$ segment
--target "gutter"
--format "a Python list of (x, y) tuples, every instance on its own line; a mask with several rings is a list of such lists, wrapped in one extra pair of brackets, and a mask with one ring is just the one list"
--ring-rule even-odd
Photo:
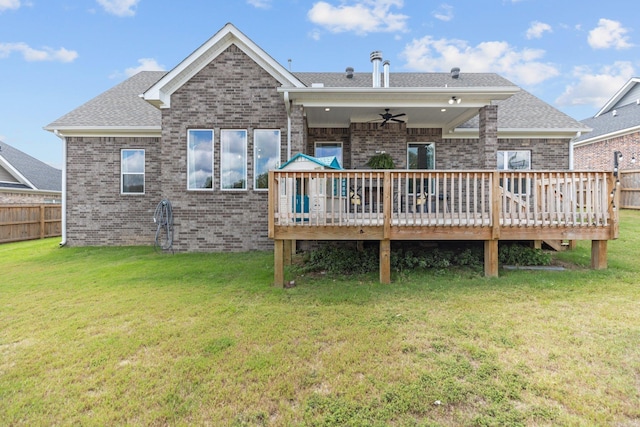
[(53, 133), (57, 136), (62, 140), (63, 150), (62, 184), (62, 191), (61, 228), (61, 241), (58, 246), (62, 247), (67, 244), (67, 214), (66, 216), (67, 208), (67, 144), (66, 137), (62, 136), (58, 130), (54, 128)]

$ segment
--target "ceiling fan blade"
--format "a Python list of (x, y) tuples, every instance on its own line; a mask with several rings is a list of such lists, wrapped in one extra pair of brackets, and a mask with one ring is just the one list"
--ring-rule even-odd
[(402, 116), (406, 116), (406, 114), (404, 113), (398, 113), (400, 114), (396, 114), (392, 116), (391, 117), (391, 118), (402, 117)]
[(389, 119), (395, 122), (401, 123), (405, 123), (405, 121), (403, 120), (393, 118)]

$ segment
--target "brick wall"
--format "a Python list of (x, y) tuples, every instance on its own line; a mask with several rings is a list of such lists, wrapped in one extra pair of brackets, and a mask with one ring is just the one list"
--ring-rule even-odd
[(631, 158), (635, 156), (637, 160), (640, 153), (640, 132), (632, 133), (582, 146), (575, 147), (574, 152), (574, 170), (602, 170), (609, 171), (613, 170), (614, 162), (614, 151), (620, 151), (624, 157), (619, 161), (619, 170), (638, 169), (638, 162), (632, 163)]
[(0, 204), (31, 204), (54, 203), (61, 203), (62, 194), (54, 192), (50, 193), (35, 192), (37, 193), (22, 192), (11, 190), (0, 190)]
[[(273, 244), (267, 236), (268, 229), (267, 214), (267, 191), (253, 191), (253, 130), (258, 129), (279, 129), (281, 133), (281, 158), (286, 160), (287, 140), (287, 116), (282, 97), (276, 90), (280, 83), (260, 67), (237, 47), (232, 45), (172, 95), (171, 108), (162, 111), (162, 194), (171, 200), (174, 210), (175, 229), (174, 248), (180, 251), (242, 251), (273, 248)], [(220, 129), (247, 129), (248, 142), (247, 151), (248, 169), (247, 191), (220, 191)], [(214, 129), (214, 178), (213, 191), (187, 191), (187, 130), (191, 128)], [(297, 107), (292, 112), (292, 137), (292, 154), (304, 149), (302, 113)]]
[[(159, 138), (117, 138), (95, 137), (71, 137), (67, 139), (67, 244), (73, 246), (114, 245), (139, 245), (152, 244), (154, 240), (155, 228), (153, 224), (153, 214), (160, 199), (159, 164)], [(121, 148), (145, 149), (145, 195), (120, 195), (120, 186)]]

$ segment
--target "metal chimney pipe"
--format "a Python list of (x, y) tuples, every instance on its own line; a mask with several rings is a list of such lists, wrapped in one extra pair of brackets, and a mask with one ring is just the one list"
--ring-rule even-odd
[(370, 58), (373, 65), (372, 80), (374, 88), (380, 87), (380, 64), (382, 60), (382, 51), (374, 51), (370, 54)]
[(387, 88), (389, 87), (389, 74), (390, 62), (389, 60), (385, 60), (383, 63), (383, 67), (384, 73), (383, 72), (384, 78), (384, 87)]

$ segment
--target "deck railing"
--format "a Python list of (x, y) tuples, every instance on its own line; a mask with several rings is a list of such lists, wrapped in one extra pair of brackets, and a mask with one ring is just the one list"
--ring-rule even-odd
[(498, 276), (498, 240), (525, 240), (555, 242), (571, 240), (592, 240), (592, 269), (606, 268), (606, 241), (619, 237), (617, 210), (619, 195), (617, 182), (612, 173), (587, 171), (456, 171), (414, 170), (282, 171), (269, 172), (269, 237), (274, 238), (274, 284), (284, 284), (284, 266), (294, 240), (378, 240), (380, 244), (380, 279), (382, 283), (390, 283), (390, 241), (395, 240), (484, 240), (486, 276)]
[(274, 226), (287, 227), (349, 226), (464, 227), (579, 227), (609, 227), (611, 220), (612, 196), (615, 184), (610, 173), (603, 172), (507, 171), (388, 171), (366, 170), (362, 171), (273, 171), (272, 177), (270, 218)]

